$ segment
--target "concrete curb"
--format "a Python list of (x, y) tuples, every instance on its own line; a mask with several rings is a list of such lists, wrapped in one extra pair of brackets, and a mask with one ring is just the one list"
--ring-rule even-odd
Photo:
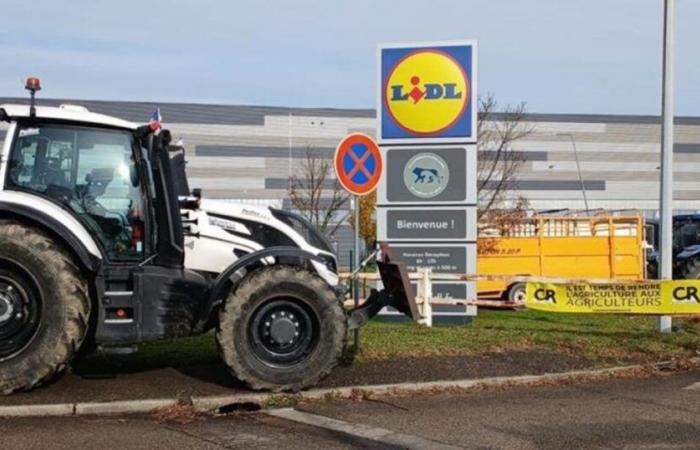
[[(79, 403), (75, 404), (75, 415), (97, 415), (148, 413), (156, 409), (177, 405), (179, 400), (173, 399), (146, 399), (142, 400), (103, 402), (95, 402)], [(2, 410), (0, 407), (0, 415), (2, 415)]]
[[(663, 362), (651, 365), (635, 365), (547, 374), (458, 380), (359, 386), (309, 390), (293, 394), (287, 393), (274, 394), (264, 393), (237, 394), (214, 396), (193, 396), (190, 400), (193, 407), (197, 412), (212, 412), (223, 408), (246, 404), (264, 408), (274, 405), (287, 406), (303, 400), (350, 399), (362, 394), (379, 395), (407, 395), (449, 390), (465, 390), (488, 387), (525, 385), (561, 381), (583, 377), (597, 377), (649, 368), (661, 369), (673, 366), (674, 362)], [(71, 416), (148, 413), (156, 409), (176, 405), (182, 402), (177, 399), (150, 399), (107, 402), (88, 402), (53, 404), (0, 406), (0, 417), (28, 417)], [(700, 364), (700, 358), (693, 358), (689, 360), (693, 364)]]
[(72, 404), (47, 404), (45, 405), (28, 405), (6, 406), (0, 407), (0, 417), (35, 417), (39, 416), (43, 417), (58, 416), (69, 416), (75, 414), (75, 406)]

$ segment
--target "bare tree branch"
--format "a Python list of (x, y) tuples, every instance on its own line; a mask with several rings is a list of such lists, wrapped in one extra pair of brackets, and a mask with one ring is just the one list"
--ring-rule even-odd
[(523, 153), (513, 149), (514, 142), (527, 136), (532, 133), (533, 127), (524, 121), (526, 111), (525, 102), (515, 106), (506, 106), (500, 112), (498, 103), (491, 93), (485, 97), (479, 99), (478, 138), (478, 146), (479, 154), (477, 166), (477, 194), (479, 207), (477, 217), (480, 222), (502, 222), (500, 215), (505, 219), (511, 217), (519, 217), (520, 213), (513, 209), (527, 208), (527, 202), (524, 198), (514, 199), (509, 199), (507, 193), (517, 184), (517, 174), (524, 161)]
[[(331, 160), (324, 157), (310, 147), (307, 147), (305, 157), (302, 161), (296, 174), (291, 177), (289, 195), (292, 205), (322, 233), (328, 236), (333, 236), (339, 227), (347, 219), (348, 213), (342, 214), (341, 210), (350, 197), (339, 185), (332, 175), (333, 170)], [(332, 184), (330, 197), (323, 197), (324, 191), (328, 190), (328, 184)]]

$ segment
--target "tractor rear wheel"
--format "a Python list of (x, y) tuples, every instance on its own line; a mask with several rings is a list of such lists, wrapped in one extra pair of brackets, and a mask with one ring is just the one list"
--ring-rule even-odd
[(345, 314), (341, 303), (332, 288), (315, 274), (297, 267), (279, 265), (263, 268), (249, 274), (228, 297), (221, 311), (217, 332), (217, 340), (222, 357), (232, 374), (252, 389), (278, 391), (297, 391), (316, 384), (336, 366), (344, 348), (347, 330)]
[(84, 339), (87, 330), (90, 305), (86, 283), (78, 267), (71, 256), (41, 231), (14, 221), (0, 219), (0, 393), (7, 395), (18, 390), (26, 390), (41, 384), (63, 370)]
[(682, 279), (691, 280), (695, 280), (700, 279), (700, 258), (693, 257), (686, 260), (682, 266), (680, 271), (681, 273)]

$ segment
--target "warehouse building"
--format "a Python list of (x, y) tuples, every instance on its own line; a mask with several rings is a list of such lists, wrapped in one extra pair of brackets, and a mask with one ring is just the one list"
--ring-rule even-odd
[[(40, 105), (79, 104), (93, 111), (145, 123), (156, 108), (160, 108), (164, 125), (172, 131), (175, 139), (182, 139), (188, 154), (188, 173), (193, 187), (202, 187), (207, 197), (235, 200), (289, 207), (288, 192), (291, 177), (299, 173), (300, 164), (309, 152), (330, 157), (340, 138), (353, 131), (375, 135), (375, 111), (370, 109), (329, 109), (137, 102), (55, 100), (39, 99)], [(513, 145), (522, 154), (523, 162), (516, 181), (507, 187), (512, 198), (524, 196), (535, 210), (584, 210), (584, 193), (590, 209), (626, 210), (635, 209), (644, 211), (647, 217), (655, 217), (659, 198), (660, 124), (658, 116), (528, 114), (526, 119), (533, 132)], [(677, 212), (700, 212), (700, 183), (696, 180), (700, 167), (700, 117), (678, 117), (676, 121), (674, 207)], [(334, 236), (343, 260), (351, 246), (351, 232), (345, 225)], [(0, 98), (0, 103), (26, 103), (26, 99)], [(0, 140), (4, 139), (5, 125), (0, 124)]]

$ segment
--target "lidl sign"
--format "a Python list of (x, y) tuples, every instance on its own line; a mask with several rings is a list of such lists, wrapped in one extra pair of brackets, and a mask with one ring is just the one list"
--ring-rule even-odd
[(476, 106), (475, 102), (476, 82), (475, 60), (476, 54), (476, 44), (472, 42), (459, 43), (423, 44), (412, 46), (384, 46), (380, 48), (380, 86), (379, 105), (380, 139), (384, 141), (403, 142), (410, 140), (414, 142), (476, 142)]

